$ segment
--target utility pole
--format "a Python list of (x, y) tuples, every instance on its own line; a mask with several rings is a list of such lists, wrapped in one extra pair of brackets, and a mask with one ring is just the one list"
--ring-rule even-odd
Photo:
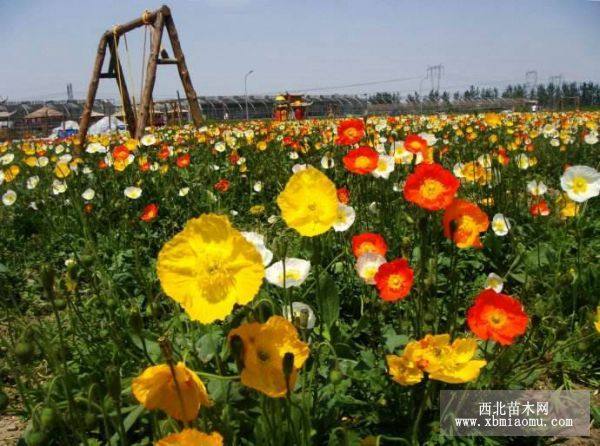
[(73, 94), (73, 90), (72, 83), (68, 83), (67, 86), (67, 99), (68, 101), (72, 101), (74, 98)]
[(535, 91), (537, 84), (538, 78), (538, 74), (537, 70), (530, 70), (526, 72), (525, 76), (526, 80), (526, 84), (529, 90), (531, 91)]
[(427, 67), (427, 78), (430, 79), (431, 85), (431, 90), (439, 92), (441, 79), (444, 67), (441, 63), (437, 65)]
[(246, 120), (249, 120), (248, 98), (247, 87), (247, 79), (253, 72), (253, 70), (249, 70), (244, 77), (244, 82), (245, 102), (245, 108)]

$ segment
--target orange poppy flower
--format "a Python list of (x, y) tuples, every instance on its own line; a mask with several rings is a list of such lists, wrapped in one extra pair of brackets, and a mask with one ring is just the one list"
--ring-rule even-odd
[(221, 179), (214, 185), (214, 189), (215, 189), (220, 192), (225, 192), (229, 189), (230, 185), (230, 182), (226, 179)]
[(159, 151), (157, 156), (158, 156), (159, 159), (163, 160), (167, 159), (170, 155), (169, 145), (163, 145)]
[(360, 141), (364, 137), (365, 133), (365, 126), (363, 120), (359, 119), (350, 119), (342, 121), (338, 126), (337, 131), (337, 136), (334, 142), (339, 145), (352, 145)]
[(114, 160), (124, 161), (128, 159), (130, 154), (130, 152), (126, 146), (125, 145), (122, 145), (115, 147), (112, 154)]
[(182, 361), (172, 368), (167, 364), (163, 364), (149, 367), (139, 376), (132, 380), (132, 391), (136, 399), (149, 410), (160, 409), (173, 418), (182, 421), (193, 421), (197, 416), (201, 405), (210, 406), (211, 404), (205, 386), (198, 376), (191, 370), (187, 368)]
[(348, 189), (349, 188), (343, 187), (338, 189), (337, 188), (337, 193), (338, 201), (343, 204), (347, 204), (349, 202), (350, 198), (350, 193)]
[(525, 333), (529, 318), (524, 311), (521, 303), (510, 296), (504, 294), (498, 293), (491, 289), (486, 289), (477, 296), (474, 305), (467, 311), (467, 322), (470, 329), (475, 335), (484, 340), (491, 339), (503, 345), (509, 345), (514, 342), (514, 338)]
[(190, 154), (188, 153), (183, 155), (182, 155), (177, 158), (176, 163), (179, 168), (187, 168), (190, 164)]
[(355, 257), (357, 258), (367, 253), (373, 253), (385, 256), (388, 248), (384, 239), (381, 235), (374, 233), (363, 233), (352, 237), (352, 247)]
[[(299, 370), (304, 364), (309, 355), (309, 348), (308, 344), (300, 340), (297, 330), (292, 323), (280, 316), (271, 316), (266, 323), (245, 323), (230, 332), (228, 336), (229, 342), (233, 345), (237, 337), (243, 347), (239, 353), (242, 368), (241, 375), (241, 382), (246, 386), (257, 390), (273, 398), (285, 397), (288, 392), (294, 389)], [(289, 369), (285, 370), (287, 358), (292, 359), (288, 365)]]
[(379, 292), (379, 296), (386, 301), (396, 301), (405, 298), (409, 293), (413, 283), (414, 273), (407, 260), (403, 258), (400, 258), (381, 265), (374, 277), (376, 286)]
[(144, 208), (144, 209), (140, 217), (141, 220), (145, 222), (149, 222), (155, 219), (158, 215), (158, 205), (157, 205), (153, 203), (148, 205)]
[(480, 232), (484, 232), (488, 229), (489, 223), (488, 216), (475, 204), (465, 200), (455, 199), (446, 209), (443, 216), (444, 235), (449, 239), (454, 241), (459, 248), (467, 248), (472, 247), (481, 248), (482, 246), (479, 236)]
[(361, 175), (364, 175), (370, 173), (377, 168), (379, 156), (377, 151), (370, 147), (364, 146), (349, 151), (343, 158), (344, 165), (348, 171)]
[(425, 139), (417, 135), (407, 135), (404, 142), (404, 148), (410, 152), (414, 154), (420, 153), (425, 157), (427, 147), (427, 143)]
[(406, 200), (430, 211), (436, 211), (448, 207), (452, 201), (460, 185), (460, 181), (449, 171), (445, 169), (439, 164), (434, 163), (432, 164), (419, 164), (411, 174), (407, 177), (403, 192)]
[(530, 208), (530, 214), (535, 217), (538, 216), (546, 216), (550, 214), (550, 209), (546, 200), (541, 200), (532, 204)]
[(188, 428), (177, 433), (171, 434), (163, 438), (156, 443), (156, 446), (223, 446), (223, 437), (217, 432), (213, 432), (209, 434)]

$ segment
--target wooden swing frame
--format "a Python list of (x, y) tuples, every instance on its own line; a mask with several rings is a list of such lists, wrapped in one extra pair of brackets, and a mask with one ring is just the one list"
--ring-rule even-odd
[[(100, 79), (109, 78), (114, 78), (119, 89), (126, 121), (130, 135), (138, 139), (142, 137), (149, 120), (153, 89), (155, 85), (157, 66), (162, 64), (167, 65), (177, 65), (180, 78), (187, 98), (192, 119), (196, 127), (200, 125), (202, 117), (197, 95), (193, 87), (172, 15), (169, 7), (165, 5), (154, 11), (145, 11), (140, 18), (131, 21), (122, 25), (117, 25), (103, 34), (100, 40), (85, 104), (79, 125), (79, 144), (85, 144), (90, 122), (91, 115)], [(137, 118), (132, 106), (118, 53), (118, 44), (120, 37), (128, 32), (148, 24), (151, 30), (150, 56), (147, 63), (146, 74)], [(159, 58), (163, 31), (165, 26), (171, 43), (174, 59)], [(107, 47), (111, 57), (107, 73), (102, 71)]]

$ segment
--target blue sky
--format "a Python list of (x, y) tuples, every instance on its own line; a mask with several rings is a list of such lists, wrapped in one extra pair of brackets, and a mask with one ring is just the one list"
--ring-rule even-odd
[[(600, 2), (581, 0), (319, 0), (169, 0), (195, 88), (200, 95), (242, 94), (244, 73), (253, 68), (248, 84), (250, 94), (266, 94), (286, 90), (310, 90), (314, 93), (365, 93), (385, 90), (406, 93), (417, 89), (428, 65), (444, 64), (441, 86), (450, 90), (463, 89), (472, 84), (502, 87), (510, 82), (523, 82), (527, 70), (537, 70), (539, 81), (547, 81), (549, 76), (561, 74), (568, 81), (600, 80)], [(100, 34), (113, 25), (140, 16), (142, 11), (160, 6), (161, 1), (115, 0), (0, 0), (0, 97), (8, 96), (12, 99), (62, 99), (66, 97), (66, 84), (71, 82), (77, 98), (85, 95)], [(141, 29), (128, 34), (129, 61), (121, 44), (123, 64), (132, 68), (127, 80), (132, 80), (139, 98), (143, 33)], [(172, 97), (181, 89), (175, 66), (159, 67), (155, 98)], [(102, 80), (99, 97), (118, 97), (113, 80)], [(328, 89), (324, 88), (392, 79), (412, 79), (373, 85)]]

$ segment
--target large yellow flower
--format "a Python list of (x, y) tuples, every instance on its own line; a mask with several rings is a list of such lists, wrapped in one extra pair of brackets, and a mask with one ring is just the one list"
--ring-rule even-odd
[(477, 347), (477, 343), (474, 339), (458, 338), (450, 345), (450, 336), (446, 334), (432, 336), (428, 335), (419, 341), (409, 342), (401, 356), (391, 355), (387, 356), (388, 369), (392, 379), (402, 385), (412, 385), (421, 381), (424, 377), (424, 372), (428, 373), (430, 379), (451, 383), (464, 383), (475, 380), (479, 375), (480, 369), (486, 365), (486, 360), (473, 360)]
[(288, 226), (294, 229), (302, 235), (312, 237), (323, 233), (333, 227), (337, 220), (338, 201), (335, 184), (324, 174), (312, 166), (293, 174), (284, 189), (277, 198), (277, 203), (281, 211), (284, 220)]
[(189, 220), (184, 229), (165, 244), (158, 255), (157, 272), (163, 289), (168, 296), (180, 303), (190, 317), (203, 323), (210, 323), (216, 320), (221, 320), (230, 314), (235, 304), (246, 304), (252, 300), (260, 288), (264, 275), (264, 269), (261, 256), (254, 246), (243, 237), (241, 233), (232, 227), (227, 217), (213, 214), (203, 214), (198, 218)]
[(223, 446), (223, 437), (217, 432), (213, 432), (209, 434), (188, 428), (181, 431), (181, 432), (173, 434), (163, 438), (156, 443), (156, 446)]
[(173, 369), (175, 373), (175, 378), (169, 364), (163, 364), (149, 367), (139, 376), (132, 381), (132, 391), (136, 399), (149, 410), (160, 409), (173, 418), (182, 421), (193, 421), (197, 416), (201, 405), (209, 406), (212, 404), (208, 396), (205, 386), (198, 376), (191, 370), (187, 368), (183, 362), (179, 362)]
[(241, 354), (243, 369), (241, 373), (241, 382), (245, 385), (255, 389), (271, 397), (282, 397), (286, 395), (288, 386), (283, 368), (285, 354), (293, 354), (293, 364), (290, 364), (289, 377), (289, 389), (293, 390), (296, 380), (298, 371), (303, 365), (309, 354), (309, 345), (300, 340), (296, 329), (292, 323), (280, 316), (273, 316), (265, 323), (246, 323), (231, 331), (227, 337), (231, 344), (236, 337), (241, 340), (243, 347)]

